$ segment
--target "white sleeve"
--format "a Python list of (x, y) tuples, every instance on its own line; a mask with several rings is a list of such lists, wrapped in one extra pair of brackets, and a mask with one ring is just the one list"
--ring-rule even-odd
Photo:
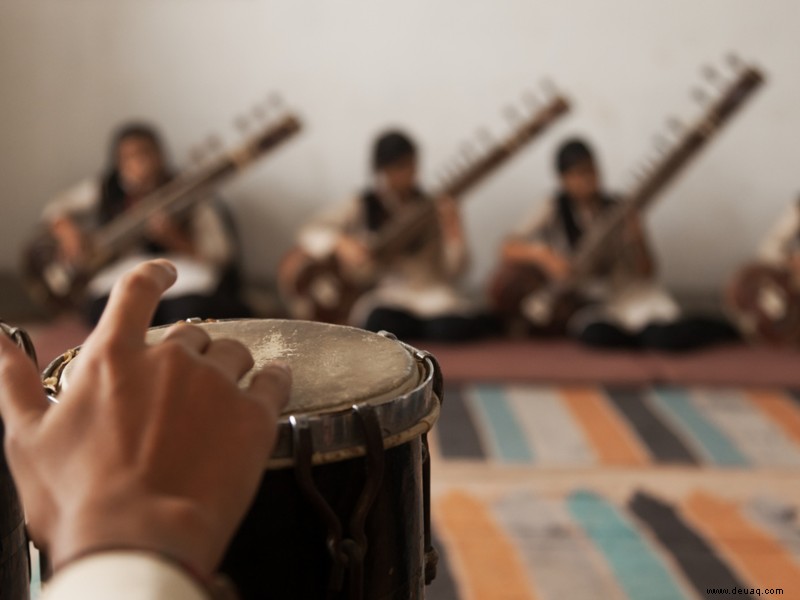
[(209, 596), (189, 575), (176, 566), (149, 553), (139, 552), (109, 552), (94, 555), (81, 559), (59, 571), (45, 587), (40, 600), (155, 600), (208, 600)]
[(52, 222), (61, 217), (81, 213), (88, 213), (95, 210), (100, 202), (100, 181), (94, 178), (85, 180), (55, 197), (45, 208), (43, 212), (43, 217), (46, 222)]
[(229, 232), (221, 217), (211, 202), (202, 202), (196, 206), (192, 213), (190, 228), (192, 240), (196, 248), (197, 256), (204, 262), (221, 267), (227, 265), (232, 261), (234, 253), (234, 245)]
[(536, 241), (553, 220), (554, 214), (553, 201), (547, 200), (529, 217), (523, 220), (520, 226), (514, 229), (510, 234), (509, 239), (524, 241)]
[(772, 229), (760, 247), (758, 255), (762, 261), (773, 264), (783, 264), (792, 252), (792, 242), (794, 238), (800, 234), (800, 209), (797, 205), (793, 203), (789, 210), (782, 215), (777, 223)]

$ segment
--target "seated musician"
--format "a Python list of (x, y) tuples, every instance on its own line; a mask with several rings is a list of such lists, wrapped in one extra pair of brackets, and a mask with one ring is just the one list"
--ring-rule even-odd
[[(149, 219), (143, 237), (135, 247), (126, 249), (109, 265), (94, 276), (88, 286), (87, 317), (92, 324), (96, 324), (108, 299), (111, 287), (121, 274), (142, 260), (156, 256), (168, 256), (178, 267), (179, 281), (164, 297), (154, 317), (153, 325), (164, 324), (191, 317), (212, 318), (230, 318), (247, 316), (249, 311), (238, 296), (238, 275), (235, 263), (236, 245), (230, 221), (220, 205), (210, 200), (203, 200), (182, 217), (173, 217), (160, 212)], [(119, 128), (113, 139), (108, 171), (100, 178), (85, 181), (57, 198), (46, 207), (43, 217), (57, 242), (60, 260), (79, 266), (91, 257), (91, 253), (104, 248), (91, 248), (80, 226), (97, 227), (124, 219), (126, 211), (170, 180), (173, 174), (167, 163), (164, 149), (156, 130), (146, 124), (132, 123)]]
[[(374, 178), (372, 186), (340, 212), (325, 216), (300, 232), (300, 245), (311, 255), (333, 250), (346, 271), (354, 274), (369, 272), (376, 276), (377, 285), (358, 300), (350, 313), (350, 323), (373, 331), (388, 330), (403, 339), (424, 339), (457, 341), (476, 337), (484, 332), (484, 321), (473, 317), (472, 307), (457, 291), (455, 283), (467, 266), (468, 258), (464, 234), (456, 202), (450, 198), (430, 198), (420, 188), (417, 181), (418, 152), (415, 143), (403, 132), (391, 131), (380, 136), (375, 143), (372, 159)], [(436, 205), (421, 231), (388, 260), (379, 262), (370, 253), (369, 245), (390, 232), (411, 213), (435, 201)]]
[[(624, 227), (598, 269), (579, 285), (578, 292), (583, 301), (567, 318), (566, 332), (587, 345), (614, 348), (656, 348), (680, 351), (730, 336), (730, 327), (706, 318), (681, 319), (678, 304), (654, 281), (655, 263), (641, 221), (634, 215)], [(586, 232), (595, 225), (618, 203), (602, 189), (598, 165), (590, 148), (583, 140), (573, 139), (563, 144), (557, 153), (556, 162), (561, 188), (555, 196), (533, 220), (504, 243), (503, 258), (506, 263), (535, 265), (548, 279), (557, 281), (567, 276), (572, 268), (570, 259)], [(531, 303), (522, 302), (523, 314), (535, 323)]]
[(800, 200), (781, 216), (762, 243), (756, 260), (739, 268), (726, 288), (725, 301), (730, 313), (743, 335), (755, 341), (776, 345), (798, 345), (798, 318), (800, 314)]

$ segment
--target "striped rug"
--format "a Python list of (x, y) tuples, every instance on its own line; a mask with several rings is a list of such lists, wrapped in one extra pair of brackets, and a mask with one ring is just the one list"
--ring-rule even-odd
[(434, 462), (433, 521), (441, 557), (439, 577), (428, 590), (428, 600), (630, 599), (641, 600), (770, 597), (800, 598), (800, 395), (781, 389), (571, 386), (465, 384), (448, 387), (441, 418), (431, 438)]
[(445, 395), (445, 406), (432, 438), (443, 459), (488, 461), (497, 464), (526, 464), (538, 467), (560, 467), (679, 465), (698, 467), (800, 468), (800, 393), (777, 389), (568, 386), (466, 384), (447, 388)]
[(743, 388), (565, 385), (463, 383), (447, 387), (442, 415), (430, 438), (433, 463), (432, 503), (434, 535), (441, 555), (438, 577), (427, 590), (426, 600), (686, 600), (776, 597), (800, 599), (800, 393), (779, 388)]

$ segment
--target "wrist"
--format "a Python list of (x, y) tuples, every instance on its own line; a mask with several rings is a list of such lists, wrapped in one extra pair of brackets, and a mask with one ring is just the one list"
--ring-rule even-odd
[[(219, 557), (209, 550), (203, 550), (211, 545), (208, 540), (214, 540), (212, 524), (196, 508), (181, 500), (132, 497), (124, 503), (108, 503), (104, 506), (91, 504), (60, 520), (62, 525), (47, 545), (54, 571), (83, 557), (111, 550), (121, 550), (145, 552), (170, 558), (173, 562), (184, 566), (199, 578), (209, 578), (215, 567)], [(135, 506), (136, 510), (127, 507)]]

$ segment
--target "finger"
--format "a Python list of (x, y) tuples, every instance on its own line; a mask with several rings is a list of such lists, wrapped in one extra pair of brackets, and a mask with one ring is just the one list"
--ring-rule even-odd
[(237, 381), (254, 366), (254, 361), (250, 351), (240, 342), (230, 339), (219, 339), (212, 341), (205, 352), (205, 356)]
[(38, 421), (47, 409), (48, 405), (37, 370), (30, 358), (11, 340), (6, 336), (0, 333), (0, 413), (7, 429), (24, 425), (34, 421)]
[(127, 273), (114, 285), (107, 305), (92, 337), (98, 337), (107, 341), (124, 343), (143, 344), (145, 332), (149, 327), (162, 294), (173, 284), (177, 277), (176, 269), (169, 261), (158, 259), (142, 263)]
[(161, 343), (170, 342), (178, 343), (189, 349), (199, 353), (204, 353), (211, 343), (211, 338), (202, 328), (182, 322), (178, 322), (170, 328), (162, 339)]
[(263, 368), (252, 378), (249, 388), (252, 397), (267, 409), (272, 418), (277, 418), (289, 403), (292, 384), (292, 373), (288, 364), (278, 361), (274, 361)]

